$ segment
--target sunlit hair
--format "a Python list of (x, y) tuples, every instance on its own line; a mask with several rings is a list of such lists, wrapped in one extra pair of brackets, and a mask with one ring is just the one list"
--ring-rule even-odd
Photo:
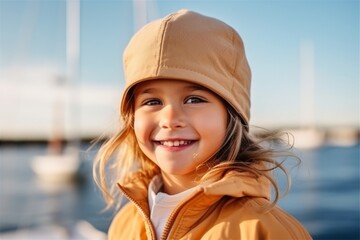
[[(228, 114), (228, 125), (225, 139), (220, 149), (213, 158), (197, 168), (205, 168), (206, 172), (202, 176), (201, 181), (206, 181), (210, 179), (220, 179), (227, 173), (231, 171), (246, 172), (252, 174), (255, 178), (264, 177), (269, 181), (273, 189), (273, 199), (270, 205), (263, 209), (268, 210), (275, 206), (281, 196), (286, 194), (290, 189), (291, 183), (291, 179), (287, 170), (283, 165), (284, 161), (291, 157), (298, 164), (301, 160), (291, 152), (292, 146), (290, 142), (290, 134), (283, 132), (272, 132), (262, 128), (258, 128), (258, 134), (250, 134), (248, 125), (244, 125), (239, 115), (229, 104), (225, 103)], [(280, 170), (286, 178), (286, 187), (281, 195), (280, 189), (273, 174), (276, 169)]]
[[(237, 112), (229, 105), (225, 102), (227, 110), (228, 125), (225, 139), (221, 147), (210, 160), (198, 166), (197, 170), (200, 174), (197, 180), (199, 183), (210, 180), (215, 181), (223, 177), (227, 172), (232, 171), (246, 172), (254, 175), (255, 178), (264, 177), (268, 179), (273, 188), (273, 199), (267, 210), (276, 204), (280, 196), (280, 190), (276, 181), (272, 174), (274, 169), (278, 169), (282, 171), (286, 177), (287, 181), (287, 186), (284, 192), (286, 193), (290, 187), (290, 177), (279, 158), (280, 157), (294, 156), (288, 151), (279, 150), (279, 143), (283, 141), (279, 134), (271, 132), (265, 131), (265, 134), (255, 136), (249, 133), (248, 126), (245, 126)], [(122, 114), (121, 125), (121, 129), (101, 146), (95, 160), (93, 168), (93, 174), (95, 181), (101, 190), (108, 208), (113, 206), (120, 207), (121, 201), (121, 195), (116, 183), (123, 181), (126, 176), (130, 173), (141, 170), (150, 177), (160, 173), (160, 169), (149, 159), (145, 156), (138, 146), (133, 127), (134, 119), (134, 110), (133, 101), (134, 96), (131, 91), (127, 100), (126, 98), (127, 105), (125, 110)], [(270, 146), (276, 144), (276, 149)], [(286, 147), (285, 150), (291, 149)]]

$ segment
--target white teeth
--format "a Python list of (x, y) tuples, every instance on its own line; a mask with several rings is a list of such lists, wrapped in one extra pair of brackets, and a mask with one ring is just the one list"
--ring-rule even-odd
[(173, 141), (160, 141), (160, 144), (163, 145), (171, 147), (175, 146), (175, 147), (187, 145), (191, 143), (191, 141), (177, 140)]

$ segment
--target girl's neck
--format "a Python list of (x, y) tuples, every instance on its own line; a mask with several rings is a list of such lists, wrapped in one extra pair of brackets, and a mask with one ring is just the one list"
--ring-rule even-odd
[(196, 173), (191, 173), (190, 175), (192, 176), (186, 175), (172, 175), (162, 172), (161, 175), (163, 179), (163, 186), (161, 190), (159, 191), (166, 193), (170, 195), (173, 195), (182, 192), (195, 186), (198, 184), (196, 180), (197, 180), (201, 177)]

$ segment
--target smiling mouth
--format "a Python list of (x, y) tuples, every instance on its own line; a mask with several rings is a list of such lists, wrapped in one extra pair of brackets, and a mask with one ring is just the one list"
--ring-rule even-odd
[(196, 141), (190, 140), (176, 140), (172, 141), (157, 141), (157, 143), (164, 146), (173, 147), (186, 146), (191, 144), (195, 142)]

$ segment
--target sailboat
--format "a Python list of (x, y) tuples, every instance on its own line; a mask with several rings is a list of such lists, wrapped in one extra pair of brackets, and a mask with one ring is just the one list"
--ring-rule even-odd
[(73, 180), (77, 175), (80, 164), (78, 153), (74, 152), (73, 153), (59, 154), (50, 154), (37, 156), (33, 159), (32, 166), (33, 171), (38, 175), (40, 179), (49, 182), (63, 182)]
[(53, 109), (52, 116), (53, 120), (52, 135), (48, 144), (48, 154), (35, 157), (32, 162), (32, 168), (39, 178), (51, 182), (67, 181), (73, 179), (78, 173), (80, 165), (79, 148), (76, 140), (74, 137), (70, 138), (70, 143), (64, 146), (65, 134), (65, 129), (64, 125), (65, 121), (64, 117), (65, 113), (65, 104), (64, 93), (68, 92), (72, 101), (70, 101), (71, 106), (72, 124), (76, 121), (76, 112), (74, 108), (75, 102), (75, 96), (76, 92), (72, 89), (79, 74), (79, 56), (80, 12), (80, 1), (67, 1), (67, 39), (66, 44), (67, 68), (67, 72), (66, 76), (55, 79), (55, 84), (53, 89), (56, 95), (53, 104)]
[(80, 166), (79, 153), (78, 148), (70, 144), (66, 147), (64, 143), (65, 139), (64, 134), (65, 130), (64, 123), (65, 107), (64, 94), (66, 90), (64, 87), (64, 82), (61, 78), (56, 81), (56, 83), (53, 89), (55, 97), (52, 106), (52, 131), (51, 136), (48, 142), (47, 153), (46, 155), (35, 156), (32, 162), (32, 169), (41, 179), (52, 182), (67, 181), (73, 179), (76, 175)]

